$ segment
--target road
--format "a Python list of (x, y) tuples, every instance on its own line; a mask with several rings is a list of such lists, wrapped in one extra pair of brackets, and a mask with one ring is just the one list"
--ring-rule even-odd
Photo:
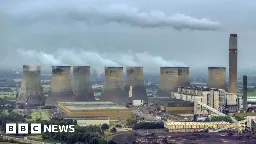
[(142, 112), (141, 110), (135, 109), (131, 111), (133, 112), (132, 113), (136, 115), (140, 118), (144, 118), (144, 120), (149, 121), (157, 121), (158, 120), (157, 117), (151, 115), (145, 112), (146, 111)]

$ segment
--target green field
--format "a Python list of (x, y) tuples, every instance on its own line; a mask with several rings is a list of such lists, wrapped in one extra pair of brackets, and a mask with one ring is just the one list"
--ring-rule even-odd
[(18, 93), (14, 92), (0, 92), (0, 98), (2, 98), (3, 100), (3, 98), (12, 100), (15, 99), (16, 99), (16, 94)]
[(250, 96), (255, 96), (256, 98), (256, 91), (252, 91), (254, 92), (247, 92), (247, 95)]
[(50, 120), (50, 116), (48, 111), (44, 110), (38, 110), (40, 111), (32, 112), (31, 115), (31, 119), (28, 119), (28, 121), (32, 120), (31, 121), (38, 119), (45, 120)]

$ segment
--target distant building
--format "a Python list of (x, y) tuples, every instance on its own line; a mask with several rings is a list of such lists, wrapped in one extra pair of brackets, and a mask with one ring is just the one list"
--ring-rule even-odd
[(119, 105), (112, 102), (106, 102), (96, 101), (94, 102), (59, 102), (58, 105), (58, 109), (64, 113), (65, 114), (65, 118), (71, 119), (75, 119), (80, 122), (83, 122), (80, 120), (93, 120), (91, 119), (97, 120), (101, 120), (106, 121), (107, 119), (115, 121), (116, 120), (125, 120), (132, 117), (132, 111), (124, 106)]
[[(237, 97), (235, 94), (229, 93), (222, 89), (213, 89), (205, 87), (179, 87), (178, 90), (178, 92), (174, 93), (173, 92), (171, 96), (172, 98), (181, 99), (179, 100), (194, 102), (194, 113), (197, 114), (204, 114), (202, 115), (213, 114), (209, 110), (200, 105), (197, 105), (196, 102), (199, 101), (219, 111), (222, 111), (228, 106), (236, 106), (237, 108)], [(232, 107), (232, 111), (234, 108)]]
[(231, 123), (225, 122), (178, 122), (168, 121), (164, 123), (164, 127), (168, 129), (169, 129), (170, 132), (192, 132), (196, 129), (205, 129), (207, 128), (212, 129), (221, 128), (226, 126), (231, 125)]
[(166, 111), (168, 113), (185, 114), (193, 114), (194, 112), (194, 106), (193, 102), (190, 102), (178, 99), (167, 97), (150, 97), (149, 100), (149, 105), (153, 105), (157, 106), (160, 110)]

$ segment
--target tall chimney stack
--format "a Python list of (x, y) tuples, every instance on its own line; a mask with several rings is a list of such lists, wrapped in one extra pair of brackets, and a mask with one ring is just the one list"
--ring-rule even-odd
[(247, 111), (247, 75), (244, 75), (243, 78), (243, 110), (246, 111)]
[(228, 86), (229, 93), (235, 93), (236, 95), (237, 91), (237, 52), (238, 54), (237, 45), (237, 34), (230, 34), (229, 41), (229, 88)]

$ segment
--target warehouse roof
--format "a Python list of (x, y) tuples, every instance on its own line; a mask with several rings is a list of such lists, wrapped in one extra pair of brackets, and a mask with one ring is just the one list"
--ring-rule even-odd
[(100, 102), (59, 102), (58, 104), (64, 107), (69, 110), (90, 110), (107, 109), (129, 109), (124, 106), (116, 104), (112, 102), (104, 102), (98, 101)]

